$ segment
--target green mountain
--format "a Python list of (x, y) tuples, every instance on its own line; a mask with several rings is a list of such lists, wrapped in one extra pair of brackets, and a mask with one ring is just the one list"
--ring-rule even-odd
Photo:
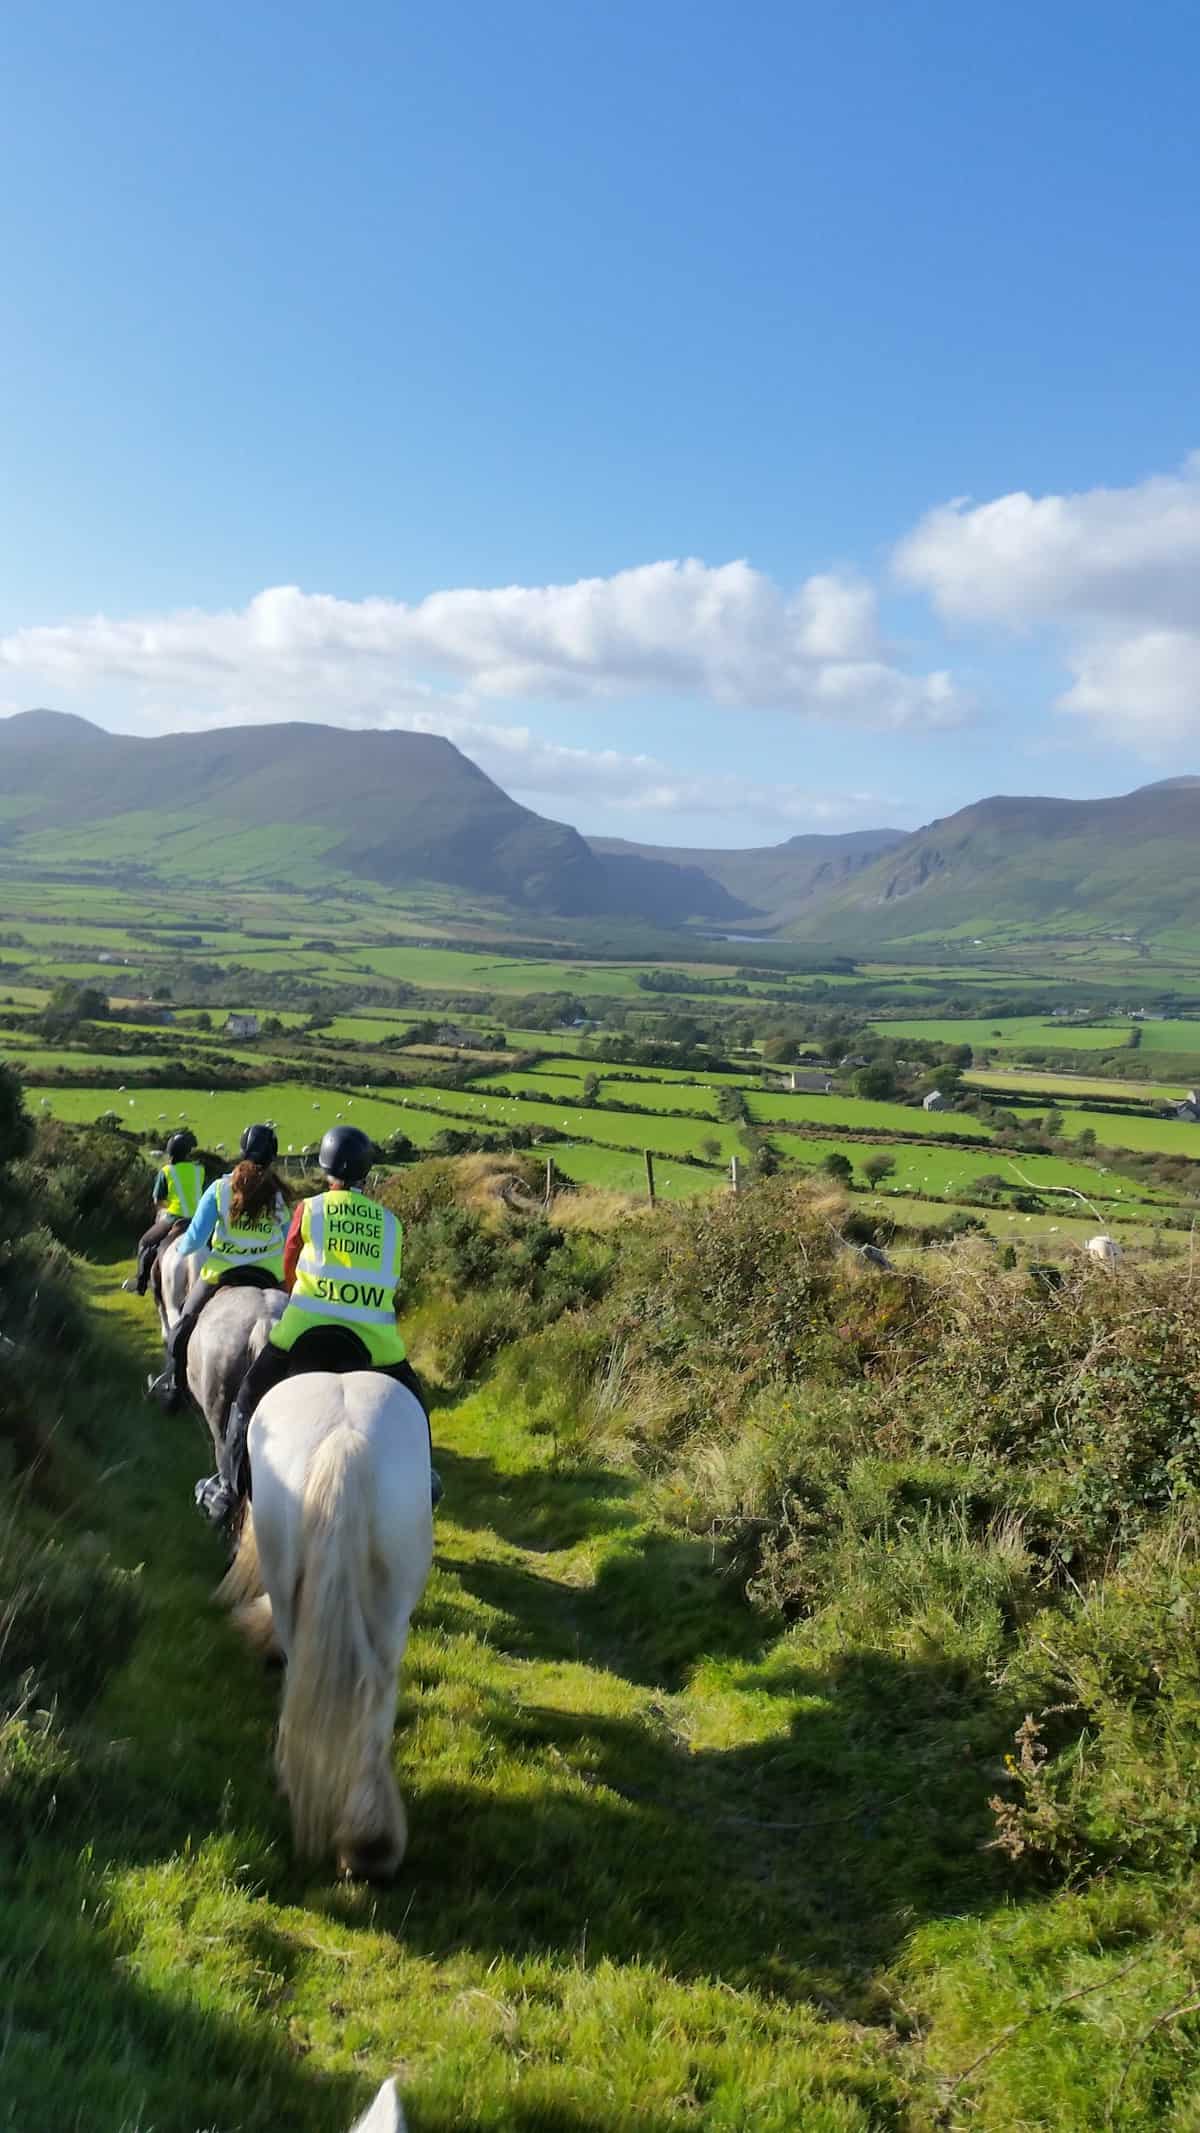
[[(647, 865), (669, 865), (685, 871), (698, 882), (718, 883), (741, 909), (741, 917), (776, 928), (827, 901), (885, 851), (905, 841), (904, 831), (882, 829), (830, 834), (799, 834), (775, 846), (734, 850), (660, 847), (594, 837), (589, 840), (593, 851), (610, 861), (639, 859)], [(695, 917), (711, 915), (698, 908)]]
[(1143, 936), (1193, 928), (1200, 894), (1200, 779), (1186, 777), (1163, 781), (1114, 798), (1080, 801), (1031, 797), (990, 797), (915, 832), (855, 876), (824, 903), (789, 926), (790, 934), (866, 944), (941, 937), (1092, 934)]
[(311, 886), (345, 873), (389, 887), (439, 885), (531, 913), (564, 917), (629, 916), (675, 925), (693, 917), (734, 922), (746, 913), (721, 885), (677, 866), (635, 855), (599, 856), (576, 830), (521, 807), (446, 739), (431, 736), (292, 723), (143, 738), (112, 734), (78, 717), (35, 709), (0, 721), (0, 857), (85, 878), (98, 872), (175, 882)]

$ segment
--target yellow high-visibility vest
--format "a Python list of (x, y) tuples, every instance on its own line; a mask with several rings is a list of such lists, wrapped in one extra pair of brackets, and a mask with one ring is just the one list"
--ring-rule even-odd
[(373, 1364), (385, 1366), (405, 1360), (406, 1350), (395, 1319), (395, 1292), (401, 1271), (402, 1227), (393, 1214), (360, 1192), (342, 1189), (328, 1191), (304, 1202), (301, 1217), (302, 1246), (287, 1310), (271, 1335), (272, 1344), (288, 1351), (302, 1334), (322, 1325), (347, 1327), (359, 1337)]
[(217, 1284), (233, 1267), (257, 1266), (272, 1274), (281, 1285), (283, 1278), (283, 1262), (288, 1218), (285, 1203), (278, 1197), (274, 1209), (265, 1211), (252, 1222), (234, 1223), (231, 1218), (232, 1177), (226, 1174), (217, 1184), (217, 1219), (202, 1272), (204, 1280)]
[(202, 1164), (194, 1162), (175, 1162), (165, 1161), (162, 1172), (168, 1189), (163, 1205), (165, 1212), (189, 1223), (195, 1214), (204, 1190), (204, 1173)]

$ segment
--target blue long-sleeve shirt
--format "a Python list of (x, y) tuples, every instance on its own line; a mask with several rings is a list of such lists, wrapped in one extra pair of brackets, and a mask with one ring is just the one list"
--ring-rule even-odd
[(208, 1249), (218, 1220), (218, 1180), (208, 1187), (204, 1193), (186, 1231), (177, 1246), (177, 1251), (184, 1256), (192, 1256)]

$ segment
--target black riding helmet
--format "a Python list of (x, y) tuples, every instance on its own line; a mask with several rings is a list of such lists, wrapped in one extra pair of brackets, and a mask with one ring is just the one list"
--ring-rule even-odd
[(183, 1160), (190, 1156), (197, 1146), (196, 1136), (191, 1130), (186, 1128), (172, 1133), (167, 1139), (165, 1151), (167, 1160), (173, 1162)]
[(367, 1177), (374, 1163), (374, 1146), (367, 1134), (356, 1126), (338, 1125), (328, 1130), (322, 1139), (318, 1154), (318, 1166), (323, 1173), (347, 1185), (361, 1184)]
[(278, 1141), (273, 1128), (265, 1123), (256, 1123), (247, 1127), (242, 1134), (240, 1142), (240, 1153), (243, 1158), (254, 1162), (264, 1168), (273, 1163), (278, 1153)]

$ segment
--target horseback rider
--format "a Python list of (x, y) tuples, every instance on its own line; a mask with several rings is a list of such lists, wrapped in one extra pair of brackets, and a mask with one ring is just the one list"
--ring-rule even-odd
[(163, 1371), (147, 1388), (169, 1412), (178, 1409), (186, 1382), (187, 1348), (201, 1312), (220, 1286), (282, 1287), (288, 1209), (279, 1180), (272, 1167), (278, 1152), (277, 1137), (269, 1124), (255, 1124), (245, 1128), (240, 1141), (241, 1162), (206, 1191), (177, 1249), (182, 1257), (208, 1253), (167, 1341), (167, 1364)]
[[(379, 1371), (412, 1392), (429, 1423), (426, 1397), (408, 1359), (395, 1317), (395, 1295), (401, 1269), (402, 1229), (398, 1219), (364, 1190), (374, 1161), (374, 1147), (366, 1134), (354, 1126), (335, 1126), (325, 1133), (317, 1158), (327, 1189), (296, 1205), (284, 1251), (284, 1283), (291, 1301), (244, 1378), (230, 1416), (217, 1474), (197, 1484), (196, 1503), (215, 1524), (224, 1521), (237, 1507), (247, 1490), (246, 1445), (249, 1424), (262, 1397), (289, 1374), (297, 1344), (324, 1328), (352, 1335), (359, 1355), (345, 1367)], [(431, 1466), (431, 1484), (435, 1506), (443, 1492), (439, 1475)]]
[(163, 1165), (156, 1174), (153, 1190), (156, 1219), (139, 1240), (137, 1248), (136, 1275), (122, 1284), (125, 1291), (145, 1295), (159, 1249), (178, 1231), (185, 1229), (196, 1213), (205, 1188), (203, 1163), (190, 1160), (196, 1148), (196, 1137), (188, 1128), (171, 1133), (167, 1140)]

